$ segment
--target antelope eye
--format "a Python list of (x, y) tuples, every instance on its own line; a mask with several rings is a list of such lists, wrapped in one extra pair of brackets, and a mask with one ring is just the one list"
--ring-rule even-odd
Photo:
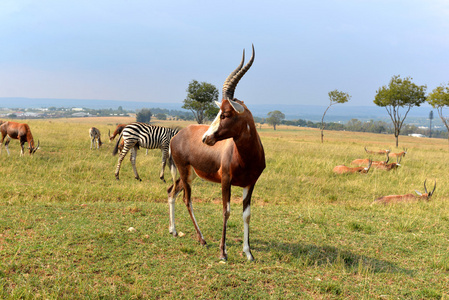
[(221, 114), (220, 117), (222, 119), (228, 118), (232, 115), (229, 113), (225, 112)]

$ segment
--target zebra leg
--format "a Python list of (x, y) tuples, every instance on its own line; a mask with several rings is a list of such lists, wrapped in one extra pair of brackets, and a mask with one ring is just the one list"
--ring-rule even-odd
[(139, 176), (136, 167), (136, 161), (137, 149), (138, 149), (136, 145), (135, 147), (131, 149), (130, 160), (130, 161), (132, 165), (135, 176), (135, 179), (142, 181)]
[(116, 169), (115, 174), (116, 180), (119, 180), (119, 175), (121, 164), (124, 158), (128, 152), (130, 148), (124, 147), (124, 149), (120, 152)]
[(164, 176), (164, 174), (166, 163), (167, 158), (168, 154), (168, 149), (162, 149), (162, 165), (160, 174), (160, 178), (164, 183), (166, 182)]

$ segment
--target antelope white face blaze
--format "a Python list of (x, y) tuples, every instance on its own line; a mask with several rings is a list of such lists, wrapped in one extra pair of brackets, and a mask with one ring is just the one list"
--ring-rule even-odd
[(220, 116), (222, 112), (221, 109), (220, 110), (213, 122), (211, 124), (209, 128), (204, 134), (202, 138), (203, 141), (209, 136), (214, 134), (218, 129), (220, 122)]

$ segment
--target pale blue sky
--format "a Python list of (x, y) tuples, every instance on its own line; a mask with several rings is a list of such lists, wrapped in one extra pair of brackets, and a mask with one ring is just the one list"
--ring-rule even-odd
[(82, 0), (1, 0), (0, 5), (0, 97), (95, 99), (156, 102), (183, 102), (189, 82), (193, 79), (214, 84), (220, 91), (225, 78), (239, 64), (243, 47), (250, 55), (251, 43), (255, 44), (256, 58), (253, 66), (239, 83), (234, 95), (251, 106), (271, 103), (328, 105), (328, 91), (336, 89), (350, 93), (352, 105), (372, 105), (376, 90), (387, 83), (393, 75), (411, 76), (416, 84), (426, 84), (429, 91), (440, 84), (449, 82), (449, 1), (342, 0), (300, 1), (202, 1)]

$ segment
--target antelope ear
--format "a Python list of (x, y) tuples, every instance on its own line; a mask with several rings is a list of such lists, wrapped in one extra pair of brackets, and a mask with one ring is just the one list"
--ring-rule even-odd
[(418, 192), (420, 191), (415, 190), (416, 193), (420, 196), (422, 196), (422, 193)]
[(244, 107), (242, 105), (235, 101), (231, 100), (229, 100), (229, 102), (236, 112), (240, 113), (239, 114), (244, 112)]
[(218, 107), (219, 108), (221, 109), (221, 103), (217, 101), (214, 101), (215, 103)]

